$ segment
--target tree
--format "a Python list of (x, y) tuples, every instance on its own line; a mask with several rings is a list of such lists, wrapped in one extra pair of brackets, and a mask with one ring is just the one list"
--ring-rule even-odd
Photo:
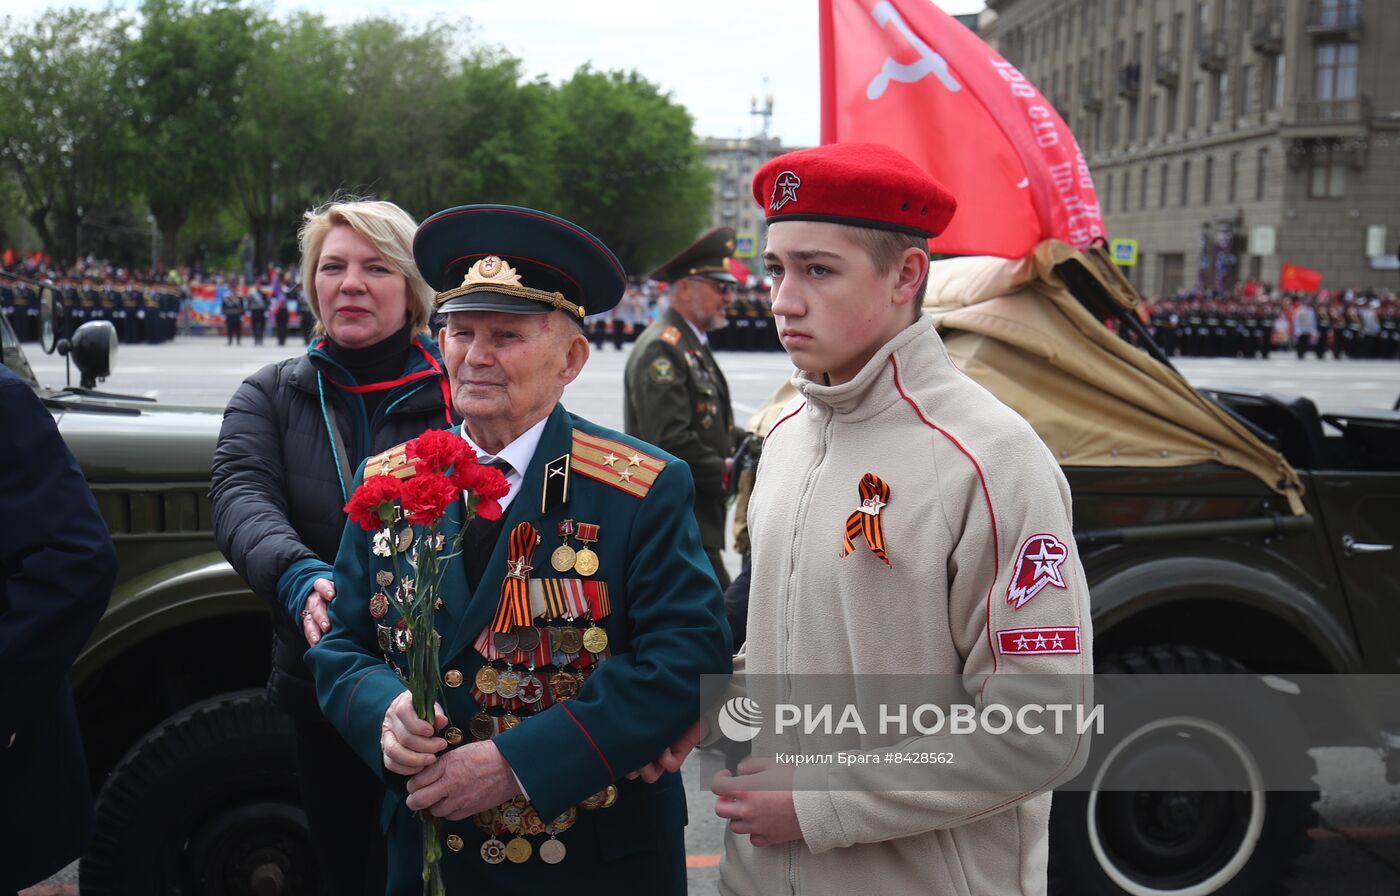
[(243, 76), (253, 49), (254, 13), (236, 0), (192, 0), (187, 7), (178, 0), (143, 0), (141, 28), (124, 59), (127, 83), (136, 113), (134, 128), (142, 157), (139, 184), (163, 237), (163, 263), (172, 267), (177, 263), (179, 231), (197, 203), (219, 204), (230, 199), (232, 165), (239, 154), (235, 138)]
[(370, 19), (353, 23), (342, 30), (341, 42), (346, 56), (345, 103), (340, 107), (334, 129), (337, 139), (327, 172), (337, 176), (325, 185), (394, 201), (419, 218), (437, 209), (452, 177), (445, 124), (454, 114), (448, 91), (454, 56), (453, 29), (436, 22), (416, 32), (387, 19)]
[(128, 22), (109, 14), (72, 9), (51, 11), (29, 25), (28, 30), (6, 23), (7, 39), (0, 53), (0, 110), (0, 160), (13, 173), (25, 214), (49, 255), (71, 259), (82, 252), (82, 220), (86, 209), (123, 204), (129, 192), (134, 159), (131, 135), (132, 116), (119, 77), (119, 65), (128, 44), (124, 34)]
[(309, 200), (310, 186), (325, 176), (321, 170), (341, 136), (333, 126), (345, 101), (343, 90), (346, 59), (337, 34), (319, 15), (296, 14), (284, 23), (261, 17), (253, 21), (251, 54), (242, 81), (238, 118), (233, 138), (237, 150), (230, 171), (232, 193), (254, 243), (256, 270), (264, 270), (272, 256), (279, 231), (296, 228), (298, 216)]
[(560, 129), (552, 157), (559, 213), (590, 229), (612, 248), (629, 271), (642, 272), (694, 238), (706, 218), (712, 182), (693, 132), (693, 122), (686, 110), (636, 73), (597, 72), (585, 65), (557, 90), (555, 100)]
[(464, 59), (448, 90), (453, 113), (445, 123), (452, 176), (450, 192), (441, 199), (442, 206), (477, 203), (499, 203), (549, 209), (557, 204), (556, 180), (552, 166), (559, 124), (552, 86), (541, 80), (522, 82), (520, 61), (501, 52), (488, 50), (474, 52)]

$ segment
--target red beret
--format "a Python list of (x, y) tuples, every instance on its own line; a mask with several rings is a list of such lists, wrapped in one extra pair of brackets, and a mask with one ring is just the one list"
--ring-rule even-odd
[(929, 238), (944, 231), (956, 208), (956, 200), (940, 183), (902, 154), (886, 146), (872, 143), (838, 143), (792, 152), (771, 159), (758, 170), (753, 182), (753, 197), (764, 208), (769, 224), (785, 220), (812, 220), (902, 232)]

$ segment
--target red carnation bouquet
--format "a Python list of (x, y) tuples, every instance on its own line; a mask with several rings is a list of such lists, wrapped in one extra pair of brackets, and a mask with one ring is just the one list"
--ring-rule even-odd
[[(432, 723), (439, 694), (439, 636), (434, 627), (445, 563), (460, 553), (461, 531), (449, 543), (438, 530), (446, 509), (466, 495), (468, 508), (463, 523), (478, 515), (491, 521), (501, 517), (500, 501), (509, 490), (501, 470), (479, 464), (474, 451), (460, 436), (445, 430), (430, 430), (405, 445), (407, 456), (366, 467), (364, 480), (344, 508), (353, 521), (372, 535), (374, 554), (392, 559), (392, 580), (376, 582), (383, 590), (375, 595), (386, 613), (390, 602), (398, 610), (403, 628), (395, 631), (396, 644), (406, 654), (407, 682), (417, 716)], [(440, 896), (446, 892), (440, 870), (441, 846), (436, 818), (421, 812), (424, 834), (424, 893)]]

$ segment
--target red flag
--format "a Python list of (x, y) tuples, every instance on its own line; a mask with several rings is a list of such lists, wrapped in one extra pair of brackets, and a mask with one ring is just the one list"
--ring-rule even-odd
[(1060, 116), (1025, 77), (963, 25), (927, 0), (820, 0), (822, 143), (860, 141), (881, 142), (901, 151), (947, 186), (959, 202), (950, 228), (929, 243), (933, 252), (1024, 257), (1040, 242), (1051, 237), (1081, 247), (1104, 235), (1101, 213), (1089, 169), (1078, 144)]
[(750, 275), (750, 268), (743, 262), (736, 258), (731, 258), (729, 262), (729, 272), (738, 282), (741, 288), (747, 286)]
[(1320, 272), (1296, 264), (1286, 263), (1282, 267), (1280, 282), (1280, 288), (1286, 291), (1308, 292), (1310, 293), (1320, 291), (1322, 279)]

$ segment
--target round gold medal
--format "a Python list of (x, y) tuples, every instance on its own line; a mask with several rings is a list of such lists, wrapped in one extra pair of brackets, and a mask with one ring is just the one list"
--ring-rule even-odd
[(575, 550), (570, 546), (566, 544), (562, 544), (551, 553), (551, 565), (557, 571), (562, 573), (567, 572), (574, 567), (576, 556)]
[(483, 860), (490, 864), (501, 864), (504, 860), (506, 856), (506, 845), (494, 837), (484, 842), (480, 849), (480, 853)]
[(577, 552), (573, 568), (581, 576), (592, 576), (599, 570), (599, 556), (591, 549), (585, 547)]
[(590, 652), (596, 654), (600, 653), (608, 647), (608, 638), (606, 632), (601, 628), (597, 626), (591, 626), (582, 634), (582, 645)]
[(478, 690), (487, 695), (496, 693), (498, 685), (499, 673), (495, 668), (488, 666), (482, 666), (477, 672), (475, 678), (475, 685)]
[(519, 717), (508, 711), (501, 719), (502, 730), (507, 730), (511, 729), (519, 725), (521, 721)]
[(506, 857), (514, 863), (519, 864), (527, 862), (533, 853), (533, 849), (528, 840), (518, 836), (507, 843), (505, 849)]
[(445, 672), (443, 678), (447, 687), (454, 688), (460, 687), (464, 680), (463, 674), (459, 671), (454, 669), (450, 669)]
[(498, 674), (496, 689), (496, 693), (503, 698), (508, 699), (514, 698), (518, 695), (522, 677), (518, 672), (509, 669)]
[(560, 637), (560, 651), (567, 654), (577, 654), (583, 645), (582, 633), (577, 629), (571, 626), (562, 629)]
[(494, 733), (494, 725), (490, 716), (483, 711), (478, 713), (470, 719), (469, 729), (473, 737), (479, 741), (489, 740)]
[(550, 643), (550, 647), (551, 653), (557, 653), (562, 651), (561, 642), (561, 637), (564, 630), (559, 627), (552, 627), (547, 630)]
[(603, 792), (603, 800), (600, 808), (609, 808), (616, 803), (619, 795), (618, 789), (614, 785), (609, 785)]
[(539, 850), (539, 854), (542, 861), (551, 865), (561, 863), (566, 856), (567, 851), (564, 845), (556, 839), (551, 839), (542, 844)]
[(561, 670), (554, 673), (550, 678), (550, 686), (556, 700), (567, 700), (576, 697), (579, 689), (577, 679), (571, 672)]
[(446, 844), (448, 848), (454, 852), (459, 852), (463, 849), (465, 844), (463, 838), (456, 834), (450, 834), (446, 839)]

